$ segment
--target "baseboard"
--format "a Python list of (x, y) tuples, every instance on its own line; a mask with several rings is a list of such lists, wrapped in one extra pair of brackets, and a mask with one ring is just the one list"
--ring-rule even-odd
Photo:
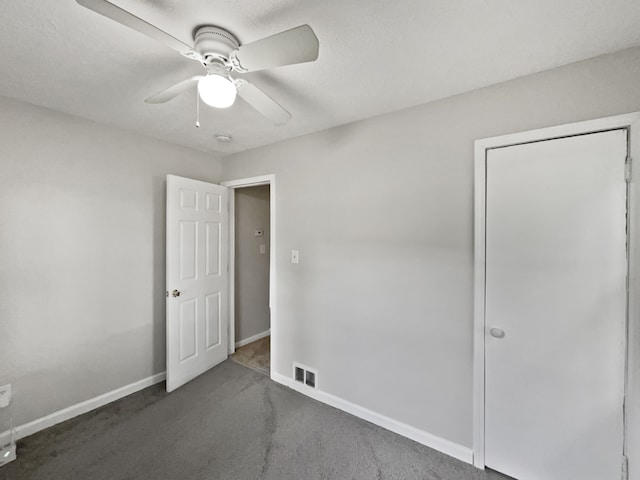
[(411, 439), (419, 443), (470, 464), (473, 464), (473, 454), (471, 449), (421, 430), (370, 410), (328, 393), (308, 387), (272, 370), (271, 375), (272, 380), (319, 401), (403, 436)]
[[(299, 384), (288, 377), (272, 371), (271, 376), (272, 380), (319, 401), (367, 421), (470, 464), (474, 461), (471, 449), (460, 445), (385, 416), (331, 394)], [(15, 428), (15, 439), (18, 440), (65, 421), (93, 410), (143, 389), (165, 380), (166, 374), (162, 372), (58, 411), (41, 418), (19, 426)], [(0, 446), (8, 443), (10, 439), (10, 431), (0, 432)], [(245, 344), (267, 336), (269, 331), (258, 334), (254, 340), (246, 339)]]
[(235, 343), (235, 347), (238, 348), (263, 338), (270, 335), (270, 329), (239, 341)]
[[(143, 389), (165, 380), (166, 373), (162, 372), (106, 393), (55, 412), (30, 422), (26, 423), (15, 428), (15, 440), (18, 440), (65, 421), (93, 410)], [(0, 445), (6, 444), (10, 441), (11, 435), (10, 431), (0, 432)]]

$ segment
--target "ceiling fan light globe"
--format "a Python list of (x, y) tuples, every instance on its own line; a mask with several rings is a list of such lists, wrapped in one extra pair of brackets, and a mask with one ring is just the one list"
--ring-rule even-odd
[(198, 81), (198, 92), (203, 102), (215, 108), (228, 108), (234, 103), (236, 96), (236, 87), (231, 81), (221, 75), (209, 74)]

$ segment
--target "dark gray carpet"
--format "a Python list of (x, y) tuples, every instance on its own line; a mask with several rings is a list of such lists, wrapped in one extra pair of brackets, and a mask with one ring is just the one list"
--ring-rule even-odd
[(261, 374), (231, 361), (227, 361), (169, 395), (164, 390), (164, 384), (157, 385), (24, 439), (18, 443), (18, 459), (0, 469), (1, 480), (87, 480), (161, 479), (197, 480), (248, 479), (299, 480), (314, 479), (485, 480), (506, 478), (494, 473), (482, 472), (466, 464), (280, 386)]

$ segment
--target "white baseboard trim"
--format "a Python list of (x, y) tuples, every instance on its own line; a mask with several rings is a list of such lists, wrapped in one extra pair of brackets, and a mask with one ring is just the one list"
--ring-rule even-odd
[[(272, 371), (271, 376), (272, 380), (321, 402), (346, 412), (429, 447), (451, 456), (467, 463), (473, 464), (473, 455), (471, 449), (434, 435), (367, 409), (331, 394), (299, 384), (292, 379)], [(16, 440), (26, 437), (57, 424), (93, 410), (143, 389), (165, 380), (166, 374), (162, 372), (58, 411), (15, 428)], [(0, 445), (7, 444), (10, 440), (10, 431), (0, 432)], [(246, 344), (269, 335), (267, 331), (245, 340)]]
[[(15, 430), (15, 440), (18, 440), (65, 421), (93, 410), (155, 384), (165, 380), (166, 376), (166, 372), (162, 372), (103, 394), (93, 398), (76, 404), (35, 420), (16, 427)], [(0, 432), (0, 445), (4, 445), (9, 443), (11, 439), (11, 431)]]
[(419, 443), (470, 464), (474, 463), (472, 449), (439, 437), (370, 410), (328, 393), (308, 387), (272, 370), (271, 375), (272, 380), (319, 401), (403, 436), (411, 439)]
[(270, 335), (270, 329), (239, 341), (235, 343), (235, 347), (238, 348), (263, 338)]

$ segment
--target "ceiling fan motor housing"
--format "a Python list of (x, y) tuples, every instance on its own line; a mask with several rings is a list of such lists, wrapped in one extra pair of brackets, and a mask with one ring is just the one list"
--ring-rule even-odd
[(229, 55), (240, 46), (238, 40), (231, 34), (225, 30), (214, 26), (204, 26), (197, 29), (194, 35), (194, 49), (202, 56), (205, 66), (215, 60), (222, 60), (226, 63), (229, 59)]

